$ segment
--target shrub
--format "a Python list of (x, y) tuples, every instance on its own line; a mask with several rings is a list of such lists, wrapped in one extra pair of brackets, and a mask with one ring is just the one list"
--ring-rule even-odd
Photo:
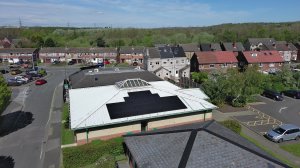
[(233, 131), (234, 132), (238, 134), (242, 133), (241, 132), (241, 126), (239, 122), (235, 120), (224, 120), (226, 121), (222, 121), (221, 124), (226, 127)]
[(38, 72), (39, 74), (43, 76), (47, 75), (47, 73), (45, 69), (40, 69)]

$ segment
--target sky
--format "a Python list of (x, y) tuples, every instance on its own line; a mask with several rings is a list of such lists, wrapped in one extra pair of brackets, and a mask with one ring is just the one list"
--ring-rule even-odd
[(0, 26), (19, 26), (20, 20), (23, 26), (43, 26), (98, 27), (112, 27), (125, 28), (129, 27), (142, 28), (173, 27), (191, 27), (216, 25), (226, 23), (270, 22), (281, 22), (300, 21), (300, 0), (253, 0), (249, 1), (239, 0), (63, 0), (0, 0)]

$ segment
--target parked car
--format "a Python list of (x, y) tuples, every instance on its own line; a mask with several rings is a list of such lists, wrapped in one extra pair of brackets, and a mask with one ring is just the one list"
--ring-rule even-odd
[(59, 64), (61, 62), (57, 60), (55, 60), (51, 63), (54, 65)]
[(37, 81), (36, 79), (35, 85), (42, 85), (47, 83), (48, 82), (44, 79), (38, 79)]
[(32, 81), (33, 79), (32, 75), (31, 75), (25, 74), (27, 75), (19, 75), (25, 78), (26, 79), (28, 79), (28, 81)]
[(282, 101), (283, 100), (283, 96), (279, 93), (275, 91), (271, 90), (267, 90), (267, 89), (261, 94), (264, 96), (272, 99), (278, 101)]
[(300, 138), (300, 129), (299, 127), (292, 124), (283, 124), (274, 129), (271, 130), (264, 136), (271, 140), (275, 142), (281, 143), (282, 142), (288, 140), (294, 140), (292, 139), (299, 140)]
[(22, 81), (18, 81), (18, 80), (11, 78), (13, 79), (8, 79), (7, 81), (7, 85), (10, 86), (18, 86), (22, 85), (23, 82)]
[(68, 62), (68, 65), (72, 65), (76, 63), (74, 62), (76, 61), (72, 60)]
[(16, 75), (22, 73), (22, 71), (18, 69), (14, 69), (16, 70), (11, 70), (10, 74), (11, 72), (11, 75)]
[(2, 74), (5, 74), (10, 72), (4, 69), (3, 69), (1, 70), (0, 70)]
[(24, 83), (28, 83), (29, 81), (29, 79), (25, 78), (22, 76), (16, 76), (13, 78), (19, 81), (22, 81)]
[(300, 99), (300, 90), (285, 90), (287, 91), (282, 91), (281, 94), (287, 96), (292, 97), (296, 99)]

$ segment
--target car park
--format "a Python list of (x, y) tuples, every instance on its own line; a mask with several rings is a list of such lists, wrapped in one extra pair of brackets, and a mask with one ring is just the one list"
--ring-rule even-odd
[(10, 71), (11, 75), (15, 75), (23, 73), (22, 72), (22, 71), (18, 69), (14, 69), (16, 70), (12, 70)]
[(285, 90), (287, 91), (282, 91), (281, 94), (287, 96), (297, 99), (300, 99), (300, 90)]
[(48, 82), (44, 79), (38, 79), (37, 81), (36, 79), (35, 85), (42, 85), (47, 83)]
[(283, 100), (283, 96), (279, 93), (275, 91), (266, 89), (262, 94), (264, 96), (272, 99), (278, 101), (282, 101)]
[(289, 140), (299, 140), (300, 138), (300, 129), (299, 127), (292, 124), (284, 124), (279, 126), (274, 129), (273, 129), (266, 133), (265, 137), (275, 142), (281, 143), (281, 142)]

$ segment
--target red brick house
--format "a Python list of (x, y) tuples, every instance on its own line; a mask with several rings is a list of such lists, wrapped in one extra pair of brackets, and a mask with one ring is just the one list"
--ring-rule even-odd
[(132, 65), (136, 66), (137, 65), (142, 66), (144, 65), (144, 61), (145, 49), (144, 47), (121, 47), (119, 53), (119, 57), (118, 55), (117, 61), (120, 63), (129, 63), (127, 64)]
[(38, 49), (36, 48), (1, 48), (0, 51), (0, 59), (6, 61), (10, 63), (16, 63), (22, 61), (32, 61), (34, 58), (34, 62), (39, 57), (38, 53)]
[(240, 54), (239, 57), (240, 66), (242, 67), (249, 66), (258, 65), (261, 71), (270, 72), (274, 72), (281, 68), (281, 67), (284, 62), (284, 60), (278, 51), (274, 50), (270, 50), (272, 51), (245, 51)]
[(205, 51), (203, 52), (195, 52), (191, 60), (191, 72), (203, 71), (220, 70), (225, 71), (229, 68), (236, 68), (238, 65), (238, 61), (236, 57), (232, 51)]

